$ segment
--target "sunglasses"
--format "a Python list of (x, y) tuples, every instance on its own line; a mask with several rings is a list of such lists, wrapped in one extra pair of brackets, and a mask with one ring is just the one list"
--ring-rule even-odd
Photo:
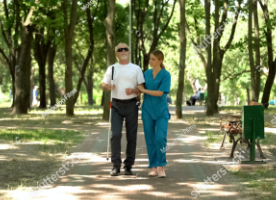
[(128, 51), (130, 50), (127, 48), (120, 48), (116, 51), (118, 52), (122, 52), (123, 50)]

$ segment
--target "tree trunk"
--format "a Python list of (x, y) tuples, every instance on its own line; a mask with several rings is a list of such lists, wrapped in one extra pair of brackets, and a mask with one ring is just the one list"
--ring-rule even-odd
[(103, 90), (102, 92), (101, 105), (102, 106), (104, 106), (104, 104), (105, 100), (104, 102), (105, 92)]
[(93, 104), (93, 88), (94, 84), (93, 79), (94, 70), (93, 61), (91, 57), (91, 64), (89, 72), (87, 76), (87, 90), (88, 100), (88, 104), (92, 106)]
[[(221, 62), (219, 54), (220, 54), (220, 47), (219, 38), (215, 38), (214, 36), (213, 45), (213, 61), (212, 65), (213, 71), (213, 76), (212, 80), (211, 80), (214, 87), (211, 88), (213, 92), (214, 96), (213, 97), (213, 114), (218, 113), (218, 108), (217, 104), (219, 89), (219, 81), (220, 77), (219, 74), (219, 70), (220, 66), (219, 66)], [(219, 23), (219, 13), (220, 7), (219, 0), (215, 0), (215, 15), (214, 17), (215, 21), (215, 25), (214, 29), (215, 31), (219, 29), (220, 24)], [(209, 99), (209, 91), (208, 93), (208, 101)], [(208, 84), (208, 88), (209, 90), (209, 86)]]
[(29, 105), (30, 109), (32, 104), (33, 98), (33, 93), (32, 92), (34, 88), (35, 84), (33, 80), (35, 69), (34, 67), (31, 68), (30, 83), (30, 105), (29, 103), (30, 107)]
[[(215, 73), (216, 79), (214, 81), (215, 88), (214, 89), (214, 114), (219, 113), (219, 108), (217, 103), (219, 99), (219, 95), (220, 83), (222, 81), (220, 81), (222, 65), (222, 61), (224, 56), (222, 55), (220, 55), (221, 53), (217, 56), (217, 61), (216, 65), (218, 65), (213, 67), (217, 69), (213, 71), (217, 72)], [(219, 50), (220, 52), (220, 49)]]
[(254, 10), (253, 4), (252, 1), (254, 0), (249, 0), (248, 2), (249, 6), (248, 23), (248, 43), (249, 59), (251, 75), (251, 94), (252, 100), (258, 102), (258, 98), (256, 92), (256, 81), (255, 76), (256, 78), (256, 73), (259, 73), (257, 69), (255, 68), (254, 63), (253, 51), (252, 36), (252, 13)]
[(197, 92), (197, 89), (195, 84), (197, 79), (198, 78), (194, 78), (189, 76), (187, 78), (189, 81), (191, 85), (193, 90), (193, 91), (194, 96)]
[(274, 82), (276, 70), (276, 58), (273, 62), (273, 51), (272, 34), (270, 22), (269, 12), (268, 8), (267, 1), (264, 1), (264, 5), (261, 0), (259, 3), (262, 9), (265, 21), (266, 27), (265, 35), (267, 43), (268, 63), (269, 70), (268, 75), (263, 92), (262, 103), (263, 103), (265, 108), (267, 108), (269, 104), (266, 103), (269, 102), (269, 98), (271, 90), (272, 87)]
[[(212, 59), (211, 49), (211, 45), (212, 44), (208, 45), (206, 49), (207, 59), (207, 70), (206, 68), (207, 76), (207, 81), (208, 87), (207, 89), (208, 93), (207, 108), (206, 115), (209, 116), (213, 115), (214, 111), (213, 108), (214, 108), (213, 104), (214, 100), (214, 88), (213, 81), (212, 62), (211, 57)], [(206, 39), (208, 35), (209, 37), (210, 35), (210, 6), (211, 8), (210, 2), (209, 0), (205, 0), (205, 11), (206, 29)]]
[[(115, 63), (116, 61), (115, 50), (114, 52), (115, 46), (115, 34), (114, 30), (115, 22), (115, 0), (109, 0), (108, 3), (108, 12), (107, 16), (104, 21), (105, 29), (106, 29), (107, 49), (107, 67)], [(110, 91), (105, 91), (104, 94), (105, 95), (104, 100), (104, 106), (103, 119), (107, 120), (109, 119), (110, 107), (110, 95), (111, 95)]]
[(15, 114), (27, 114), (28, 112), (29, 105), (30, 99), (30, 85), (31, 63), (31, 46), (33, 38), (32, 34), (33, 32), (33, 27), (28, 25), (29, 26), (26, 26), (22, 25), (22, 37), (21, 50), (19, 58), (18, 69), (20, 69), (19, 73), (16, 69), (15, 76), (15, 102), (12, 113)]
[[(62, 4), (64, 16), (64, 23), (65, 43), (65, 56), (66, 60), (65, 62), (66, 66), (65, 71), (65, 94), (69, 93), (73, 90), (72, 75), (72, 46), (76, 22), (77, 14), (77, 0), (72, 0), (71, 10), (70, 19), (70, 23), (68, 26), (67, 5), (67, 0), (65, 0)], [(67, 98), (66, 103), (66, 115), (69, 116), (74, 116), (74, 98), (66, 97)]]
[(49, 48), (51, 44), (51, 40), (50, 37), (45, 45), (44, 38), (44, 28), (41, 28), (39, 32), (41, 34), (36, 34), (35, 37), (34, 52), (34, 56), (39, 66), (39, 83), (40, 99), (40, 103), (39, 108), (45, 108), (47, 107), (46, 102), (46, 75), (45, 71), (46, 65), (46, 61), (48, 53)]
[(53, 68), (54, 64), (54, 59), (56, 54), (56, 50), (57, 46), (56, 45), (52, 45), (54, 46), (50, 47), (48, 55), (48, 77), (49, 85), (50, 101), (50, 105), (53, 106), (56, 104), (55, 87), (54, 76), (54, 72)]
[(247, 105), (250, 105), (250, 100), (251, 102), (250, 97), (250, 91), (249, 87), (246, 88), (247, 96)]
[(147, 69), (148, 71), (148, 65), (150, 56), (149, 58), (149, 54), (144, 54), (143, 59), (143, 66), (144, 66), (143, 71), (144, 73)]
[(176, 101), (176, 117), (177, 119), (181, 119), (182, 117), (182, 103), (183, 99), (184, 83), (185, 68), (186, 48), (186, 40), (185, 21), (185, 0), (179, 0), (180, 8), (180, 25), (179, 29), (180, 49), (180, 53), (179, 68), (178, 85)]
[[(254, 20), (255, 39), (254, 44), (255, 51), (256, 57), (256, 65), (254, 66), (260, 66), (260, 45), (259, 30), (258, 15), (257, 0), (253, 0), (253, 4)], [(256, 102), (258, 102), (259, 98), (260, 88), (260, 73), (255, 67), (255, 89), (254, 87), (255, 93), (255, 97), (252, 98), (256, 99)]]
[(88, 97), (88, 104), (92, 106), (93, 104), (93, 81), (91, 76), (89, 75), (87, 75), (87, 80), (88, 84), (86, 88)]

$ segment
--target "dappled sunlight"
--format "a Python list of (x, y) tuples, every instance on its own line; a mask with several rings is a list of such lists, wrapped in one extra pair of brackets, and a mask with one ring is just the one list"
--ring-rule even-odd
[(119, 186), (111, 184), (93, 184), (89, 186), (92, 188), (109, 188), (114, 189), (119, 191), (124, 190), (150, 190), (154, 189), (154, 187), (150, 185), (142, 184), (137, 185), (135, 184), (131, 185), (127, 185)]
[[(209, 148), (214, 156), (218, 156), (222, 158), (214, 160), (204, 146), (200, 146), (208, 138), (207, 131), (219, 131), (218, 126), (204, 126), (196, 124), (202, 118), (198, 117), (191, 118), (195, 123), (187, 122), (179, 120), (170, 120), (168, 132), (167, 145), (171, 145), (174, 140), (177, 140), (173, 148), (167, 151), (166, 154), (168, 165), (165, 169), (168, 178), (162, 179), (155, 177), (148, 177), (149, 167), (149, 163), (145, 141), (143, 128), (141, 119), (139, 123), (137, 135), (138, 138), (137, 143), (135, 164), (132, 169), (133, 175), (128, 176), (124, 175), (125, 170), (123, 162), (119, 176), (110, 176), (109, 172), (112, 168), (111, 157), (111, 152), (109, 152), (109, 160), (106, 160), (106, 155), (107, 135), (109, 124), (107, 121), (88, 121), (94, 116), (77, 117), (76, 119), (56, 116), (51, 117), (42, 122), (50, 126), (36, 131), (38, 124), (32, 125), (39, 122), (35, 118), (16, 120), (16, 123), (21, 123), (28, 129), (35, 131), (34, 134), (38, 141), (30, 142), (32, 138), (21, 137), (21, 141), (15, 141), (15, 137), (10, 137), (9, 141), (13, 141), (12, 144), (5, 142), (0, 144), (0, 149), (3, 153), (0, 156), (0, 161), (7, 166), (5, 171), (8, 171), (8, 165), (14, 167), (9, 174), (13, 175), (10, 180), (13, 180), (19, 177), (19, 180), (32, 179), (36, 177), (46, 178), (48, 172), (55, 171), (61, 167), (61, 162), (70, 162), (70, 170), (60, 177), (58, 181), (46, 187), (44, 192), (39, 195), (38, 199), (74, 199), (79, 200), (89, 198), (93, 196), (93, 199), (131, 199), (132, 196), (142, 195), (142, 200), (145, 196), (155, 199), (168, 199), (172, 198), (177, 199), (193, 199), (190, 193), (194, 191), (193, 187), (199, 187), (204, 184), (204, 179), (214, 173), (221, 167), (221, 163), (232, 164), (232, 159), (227, 159), (224, 152), (219, 150), (220, 143), (212, 143)], [(227, 196), (233, 198), (237, 195), (230, 184), (225, 183), (225, 177), (214, 184), (212, 188), (209, 188), (202, 192), (198, 198), (211, 198), (215, 195), (220, 197)], [(64, 137), (72, 137), (76, 134), (78, 137), (81, 135), (80, 139), (85, 138), (84, 148), (82, 148), (64, 153), (65, 151), (56, 152), (51, 150), (55, 147), (55, 140), (61, 145), (65, 143)], [(33, 155), (35, 147), (44, 146), (45, 138), (42, 142), (40, 135), (44, 133), (50, 134), (45, 149), (50, 160), (40, 160)], [(32, 189), (23, 183), (22, 187), (15, 186), (12, 190), (9, 189), (1, 191), (11, 194), (14, 198), (29, 199), (27, 191)], [(122, 162), (125, 158), (125, 127), (123, 127), (123, 136), (121, 154)], [(194, 124), (198, 125), (184, 135), (182, 131)], [(27, 132), (14, 129), (15, 133), (32, 135)], [(10, 153), (20, 159), (11, 160)], [(269, 177), (268, 181), (275, 182), (275, 177)], [(214, 118), (205, 118), (203, 124), (208, 120), (214, 120)], [(36, 185), (36, 182), (29, 182), (29, 185)], [(64, 157), (54, 165), (58, 158)], [(250, 183), (242, 183), (242, 184), (250, 186)], [(58, 132), (48, 133), (48, 130)], [(90, 122), (94, 124), (92, 126), (88, 125)], [(225, 151), (231, 151), (227, 147)], [(59, 125), (63, 122), (63, 126)], [(5, 173), (1, 176), (5, 177)]]
[[(6, 150), (11, 148), (15, 146), (13, 145), (5, 144), (1, 144), (0, 146), (0, 150)], [(15, 147), (15, 148), (19, 149), (16, 147)]]
[(265, 128), (265, 133), (269, 132), (275, 134), (276, 134), (276, 127), (274, 128)]
[(219, 131), (221, 129), (217, 128), (200, 128), (201, 130), (206, 131)]
[(178, 140), (184, 142), (184, 143), (187, 142), (195, 141), (199, 139), (201, 139), (201, 137), (196, 136), (192, 136), (187, 135), (183, 136), (183, 138), (178, 138)]
[(95, 125), (99, 125), (102, 126), (102, 125), (109, 126), (109, 122), (100, 122)]

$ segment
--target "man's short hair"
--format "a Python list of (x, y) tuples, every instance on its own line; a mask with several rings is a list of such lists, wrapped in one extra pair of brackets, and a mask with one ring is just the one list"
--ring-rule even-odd
[(119, 45), (124, 44), (129, 48), (129, 46), (125, 43), (119, 43), (115, 48), (115, 52), (117, 52), (118, 48)]

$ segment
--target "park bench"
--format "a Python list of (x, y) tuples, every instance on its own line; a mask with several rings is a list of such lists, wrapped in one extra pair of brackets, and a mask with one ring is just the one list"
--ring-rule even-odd
[[(221, 116), (220, 121), (221, 119), (220, 126), (220, 130), (222, 134), (224, 134), (220, 149), (222, 149), (224, 148), (224, 144), (226, 137), (226, 135), (228, 135), (230, 139), (230, 143), (234, 142), (233, 143), (230, 155), (230, 158), (233, 158), (235, 149), (238, 142), (243, 143), (243, 142), (248, 144), (247, 149), (251, 148), (250, 147), (250, 144), (248, 140), (244, 140), (242, 137), (242, 120), (240, 116), (236, 116), (232, 115), (233, 116)], [(264, 156), (261, 148), (259, 143), (259, 139), (258, 138), (256, 145), (257, 146), (260, 153), (260, 158), (265, 159), (265, 156)], [(239, 138), (236, 140), (235, 141), (235, 136), (238, 136), (239, 134)]]

